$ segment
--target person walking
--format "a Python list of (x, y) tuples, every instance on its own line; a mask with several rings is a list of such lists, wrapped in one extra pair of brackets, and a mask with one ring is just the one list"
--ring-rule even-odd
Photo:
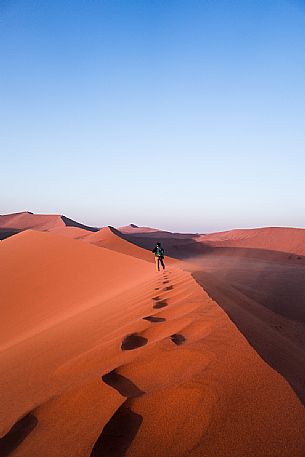
[(164, 260), (164, 250), (160, 242), (157, 242), (156, 245), (152, 251), (155, 255), (155, 259), (156, 269), (158, 271), (160, 271), (160, 263), (163, 268), (163, 270), (165, 269)]

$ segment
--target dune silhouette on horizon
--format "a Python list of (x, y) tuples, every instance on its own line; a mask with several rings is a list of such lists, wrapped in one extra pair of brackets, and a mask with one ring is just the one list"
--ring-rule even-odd
[(48, 231), (53, 230), (64, 231), (62, 230), (68, 228), (72, 231), (82, 233), (84, 234), (83, 230), (91, 232), (95, 232), (99, 230), (99, 228), (87, 226), (62, 215), (55, 215), (35, 214), (28, 211), (4, 215), (0, 215), (0, 235), (2, 239), (25, 230), (32, 229), (42, 231)]

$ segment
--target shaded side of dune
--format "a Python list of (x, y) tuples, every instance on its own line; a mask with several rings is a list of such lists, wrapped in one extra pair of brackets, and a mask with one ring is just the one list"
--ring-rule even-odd
[(176, 259), (185, 259), (197, 255), (201, 255), (214, 249), (203, 243), (199, 243), (192, 238), (192, 236), (183, 238), (177, 237), (176, 238), (174, 233), (172, 236), (168, 236), (164, 237), (160, 231), (160, 236), (156, 237), (155, 235), (153, 236), (149, 233), (140, 235), (127, 233), (120, 234), (121, 237), (130, 242), (149, 251), (151, 251), (156, 242), (157, 241), (161, 242), (165, 249), (165, 255)]
[[(304, 390), (305, 376), (304, 370), (305, 362), (305, 350), (301, 343), (301, 332), (294, 332), (290, 330), (289, 325), (291, 327), (289, 320), (279, 315), (280, 325), (275, 324), (277, 316), (274, 312), (275, 319), (271, 321), (270, 316), (272, 312), (267, 309), (265, 313), (263, 306), (230, 285), (218, 279), (216, 275), (202, 271), (196, 271), (192, 275), (197, 281), (208, 293), (223, 309), (257, 352), (269, 365), (283, 376), (289, 383), (303, 404), (305, 405), (305, 388)], [(287, 321), (287, 331), (285, 331), (285, 321)]]
[(20, 232), (22, 230), (20, 230), (16, 228), (0, 228), (0, 240), (3, 240)]
[[(198, 242), (196, 236), (186, 236), (183, 238), (175, 237), (175, 235), (163, 237), (161, 232), (158, 239), (162, 244), (165, 249), (166, 256), (181, 260), (185, 260), (204, 255), (219, 255), (249, 257), (249, 258), (266, 259), (277, 262), (289, 260), (292, 263), (297, 261), (297, 263), (305, 265), (305, 256), (294, 254), (288, 251), (280, 250), (276, 250), (254, 247), (241, 247), (219, 246), (213, 245), (210, 243), (202, 241)], [(126, 240), (138, 246), (150, 251), (156, 242), (156, 237), (151, 235), (150, 233), (138, 235), (139, 234), (120, 233), (120, 236)]]
[(62, 220), (67, 227), (75, 227), (84, 229), (88, 231), (95, 232), (99, 231), (100, 229), (97, 227), (88, 226), (86, 225), (73, 220), (63, 215), (61, 216), (60, 216)]

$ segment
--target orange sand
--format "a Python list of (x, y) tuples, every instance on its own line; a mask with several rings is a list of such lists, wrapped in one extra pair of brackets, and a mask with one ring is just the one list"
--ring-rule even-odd
[(51, 228), (62, 227), (64, 226), (64, 223), (59, 215), (36, 215), (32, 213), (26, 212), (18, 213), (0, 216), (0, 227), (5, 228), (16, 228), (20, 230), (32, 229), (34, 228), (40, 230), (47, 230)]
[(63, 226), (65, 227), (54, 228), (47, 231), (49, 231), (57, 235), (60, 235), (68, 238), (84, 240), (86, 237), (91, 236), (92, 232), (78, 227), (71, 227)]
[(305, 229), (289, 228), (272, 227), (268, 228), (248, 229), (239, 229), (207, 235), (202, 235), (196, 240), (216, 246), (237, 247), (254, 248), (292, 253), (301, 255), (305, 255)]
[(86, 241), (100, 247), (104, 247), (114, 251), (123, 253), (127, 255), (151, 262), (153, 261), (153, 255), (152, 253), (133, 244), (127, 241), (120, 237), (120, 232), (112, 227), (105, 227), (99, 231), (91, 234), (86, 237)]
[[(95, 457), (99, 455), (139, 457), (211, 456), (226, 457), (305, 457), (305, 410), (295, 393), (284, 378), (263, 361), (224, 312), (195, 281), (189, 272), (173, 266), (160, 273), (155, 272), (154, 265), (148, 262), (150, 253), (121, 239), (112, 229), (107, 228), (85, 238), (88, 243), (51, 233), (26, 231), (0, 242), (0, 287), (2, 314), (6, 317), (1, 322), (0, 384), (1, 388), (0, 410), (1, 430), (0, 451), (10, 445), (11, 454), (17, 457)], [(26, 416), (23, 436), (14, 434), (14, 444), (8, 443), (9, 430), (17, 421), (29, 413), (37, 419), (37, 425)]]
[(66, 217), (61, 215), (52, 215), (36, 214), (29, 212), (22, 212), (18, 213), (4, 215), (0, 215), (0, 230), (9, 229), (14, 229), (18, 231), (21, 231), (29, 229), (33, 229), (41, 231), (58, 230), (69, 227), (80, 228), (89, 231), (94, 231), (98, 230), (98, 229), (84, 225)]
[(118, 228), (119, 231), (123, 233), (147, 233), (160, 232), (160, 230), (158, 229), (153, 228), (149, 227), (141, 227), (137, 226), (134, 224), (129, 224), (129, 225), (121, 227)]

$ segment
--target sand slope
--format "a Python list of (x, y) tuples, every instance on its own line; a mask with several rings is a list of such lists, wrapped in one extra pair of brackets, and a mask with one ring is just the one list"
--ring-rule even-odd
[[(103, 247), (118, 252), (153, 263), (155, 262), (154, 257), (152, 250), (155, 245), (156, 241), (153, 239), (149, 239), (149, 243), (146, 244), (146, 249), (139, 246), (131, 242), (125, 234), (123, 234), (118, 230), (113, 227), (109, 226), (102, 229), (98, 232), (91, 234), (83, 238), (83, 240), (92, 244), (96, 246)], [(167, 254), (164, 261), (166, 266), (181, 266), (177, 260), (170, 257)]]
[(78, 228), (90, 231), (97, 231), (98, 229), (84, 225), (66, 217), (61, 215), (54, 215), (34, 214), (30, 212), (22, 212), (18, 213), (4, 215), (0, 215), (0, 229), (13, 229), (17, 231), (21, 231), (29, 229), (33, 229), (42, 231), (53, 230), (57, 230), (66, 227), (78, 227)]
[(149, 227), (140, 227), (134, 224), (129, 224), (129, 225), (118, 227), (118, 230), (122, 233), (129, 233), (133, 234), (140, 233), (147, 233), (160, 232), (160, 229), (157, 229)]
[[(51, 325), (59, 318), (68, 317), (78, 311), (94, 305), (102, 298), (108, 295), (115, 294), (129, 287), (138, 281), (132, 268), (140, 268), (142, 274), (150, 272), (152, 268), (134, 258), (124, 256), (112, 251), (67, 239), (52, 234), (33, 231), (26, 231), (6, 240), (1, 243), (0, 257), (1, 295), (2, 310), (7, 318), (1, 321), (0, 336), (0, 344), (11, 344), (34, 332), (40, 331), (42, 327)], [(14, 280), (18, 282), (16, 287), (11, 287)]]
[(274, 227), (269, 228), (247, 229), (240, 229), (206, 235), (202, 235), (196, 240), (198, 241), (215, 246), (254, 248), (292, 253), (300, 255), (305, 255), (305, 229)]
[(149, 251), (141, 248), (133, 244), (122, 238), (121, 233), (114, 228), (109, 226), (101, 229), (101, 230), (86, 237), (86, 241), (100, 247), (104, 247), (115, 251), (123, 253), (127, 255), (151, 262), (154, 260), (153, 254)]
[(43, 230), (47, 230), (51, 228), (60, 227), (65, 225), (63, 221), (59, 215), (39, 215), (28, 212), (22, 212), (18, 213), (10, 214), (0, 216), (0, 226), (3, 228), (15, 228), (20, 230), (24, 230), (33, 228)]
[(87, 237), (92, 235), (92, 231), (78, 227), (66, 226), (62, 227), (54, 228), (47, 230), (57, 235), (60, 235), (68, 238), (75, 239), (83, 240)]
[[(158, 274), (150, 263), (112, 250), (48, 233), (28, 231), (3, 241), (0, 246), (1, 265), (0, 284), (2, 314), (6, 316), (1, 328), (0, 379), (1, 391), (0, 406), (1, 430), (0, 453), (10, 451), (15, 457), (95, 457), (103, 455), (138, 457), (212, 456), (225, 457), (305, 457), (305, 410), (287, 382), (261, 359), (218, 305), (205, 293), (188, 272), (172, 267)], [(108, 230), (99, 235), (117, 243)], [(24, 416), (11, 433), (9, 428)]]
[(165, 239), (172, 238), (177, 240), (182, 239), (191, 239), (200, 235), (196, 234), (180, 233), (171, 232), (153, 228), (149, 227), (139, 227), (133, 224), (129, 224), (131, 225), (120, 227), (117, 229), (124, 234), (141, 238), (150, 238), (154, 240), (159, 238), (160, 240)]

